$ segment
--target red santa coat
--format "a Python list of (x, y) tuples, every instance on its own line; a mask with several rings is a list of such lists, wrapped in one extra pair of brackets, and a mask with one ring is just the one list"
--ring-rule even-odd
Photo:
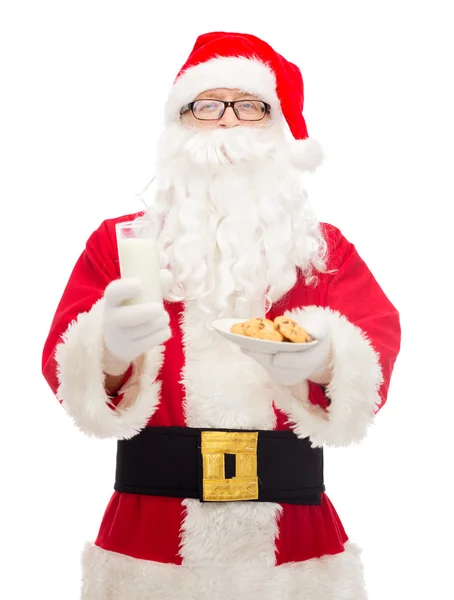
[[(164, 347), (156, 348), (136, 360), (128, 372), (120, 395), (112, 401), (106, 396), (102, 371), (102, 337), (101, 324), (104, 288), (120, 276), (114, 224), (138, 215), (128, 215), (106, 221), (93, 233), (74, 268), (53, 319), (43, 354), (43, 373), (53, 391), (81, 430), (98, 437), (130, 438), (146, 426), (168, 426), (249, 429), (292, 429), (301, 437), (309, 436), (313, 444), (341, 446), (363, 439), (377, 411), (386, 400), (390, 379), (400, 342), (399, 316), (354, 248), (333, 225), (322, 225), (328, 248), (328, 272), (320, 275), (317, 287), (307, 287), (300, 276), (295, 286), (269, 311), (270, 318), (286, 312), (311, 331), (321, 319), (328, 322), (334, 361), (333, 379), (325, 391), (313, 382), (303, 382), (296, 393), (272, 382), (260, 366), (242, 354), (236, 346), (210, 329), (210, 320), (194, 304), (166, 303), (173, 335)], [(217, 598), (223, 600), (237, 595), (253, 600), (308, 598), (315, 600), (366, 598), (358, 549), (349, 541), (341, 522), (326, 493), (320, 506), (281, 505), (272, 503), (201, 503), (197, 501), (114, 492), (107, 508), (95, 544), (88, 544), (83, 554), (84, 572), (83, 599)], [(128, 408), (114, 409), (122, 399)]]

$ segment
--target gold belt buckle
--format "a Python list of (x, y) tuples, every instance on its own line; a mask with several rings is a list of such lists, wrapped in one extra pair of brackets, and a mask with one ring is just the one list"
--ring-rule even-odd
[[(239, 432), (201, 431), (201, 447), (203, 462), (203, 501), (230, 501), (253, 500), (258, 499), (257, 451), (258, 437), (258, 432)], [(236, 469), (235, 477), (227, 479), (225, 477), (225, 454), (235, 455)]]

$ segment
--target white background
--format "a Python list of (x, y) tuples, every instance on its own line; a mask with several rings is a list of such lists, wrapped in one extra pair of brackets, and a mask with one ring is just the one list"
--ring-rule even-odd
[(79, 594), (79, 555), (85, 540), (93, 540), (111, 493), (114, 472), (115, 442), (88, 440), (71, 422), (53, 396), (40, 372), (41, 351), (56, 307), (73, 266), (91, 232), (106, 218), (142, 209), (136, 195), (152, 177), (155, 143), (161, 128), (163, 103), (170, 87), (199, 33), (215, 30), (247, 32), (260, 36), (302, 69), (306, 90), (305, 114), (310, 134), (324, 145), (327, 161), (308, 183), (310, 198), (321, 219), (336, 224), (357, 248), (402, 316), (403, 341), (387, 404), (366, 441), (357, 447), (327, 452), (326, 486), (351, 538), (362, 546), (371, 600), (453, 598), (452, 567), (453, 549), (452, 436), (453, 409), (452, 362), (452, 227), (448, 212), (453, 202), (453, 39), (448, 1), (349, 1), (243, 2), (219, 0), (200, 2), (103, 1), (99, 0), (5, 2), (0, 14), (1, 96), (1, 322), (2, 376), (0, 597), (7, 599), (43, 598), (76, 599)]

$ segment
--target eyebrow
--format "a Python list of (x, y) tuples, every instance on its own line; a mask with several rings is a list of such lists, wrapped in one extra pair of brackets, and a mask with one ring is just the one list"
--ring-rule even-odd
[[(259, 99), (253, 95), (255, 94), (240, 91), (235, 95), (235, 99), (246, 99), (257, 100)], [(209, 99), (216, 99), (221, 100), (221, 95), (223, 94), (220, 94), (214, 90), (208, 90), (207, 92), (203, 92), (203, 96), (202, 97)], [(201, 94), (198, 95), (201, 96)]]

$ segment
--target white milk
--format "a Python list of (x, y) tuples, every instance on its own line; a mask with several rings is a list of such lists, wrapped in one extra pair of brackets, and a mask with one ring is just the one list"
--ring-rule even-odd
[(117, 240), (120, 265), (120, 270), (122, 278), (127, 278), (132, 277), (139, 278), (143, 284), (143, 290), (141, 294), (135, 298), (126, 302), (125, 304), (133, 304), (152, 301), (157, 302), (162, 302), (162, 293), (159, 274), (160, 267), (160, 263), (158, 251), (156, 243), (153, 239), (127, 238), (121, 238)]

